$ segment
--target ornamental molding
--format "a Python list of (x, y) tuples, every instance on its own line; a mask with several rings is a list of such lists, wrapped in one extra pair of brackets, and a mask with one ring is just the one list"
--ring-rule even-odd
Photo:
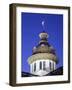
[(29, 65), (30, 64), (38, 60), (44, 59), (45, 60), (51, 60), (57, 62), (57, 58), (56, 55), (49, 53), (37, 53), (39, 54), (35, 54), (29, 57), (28, 60)]

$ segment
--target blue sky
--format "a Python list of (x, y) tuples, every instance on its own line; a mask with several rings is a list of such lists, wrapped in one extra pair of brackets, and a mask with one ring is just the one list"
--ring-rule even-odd
[(63, 15), (55, 14), (43, 14), (39, 13), (41, 14), (37, 13), (24, 13), (24, 11), (21, 15), (21, 24), (22, 22), (21, 27), (21, 35), (22, 33), (21, 41), (22, 45), (21, 54), (22, 64), (21, 62), (22, 66), (22, 70), (20, 71), (29, 72), (29, 67), (30, 69), (28, 62), (27, 63), (28, 57), (32, 55), (32, 50), (34, 46), (38, 45), (39, 39), (40, 41), (39, 34), (39, 33), (43, 31), (43, 29), (42, 24), (41, 24), (44, 19), (45, 23), (45, 30), (49, 35), (48, 41), (50, 45), (51, 45), (55, 48), (56, 52), (56, 54), (58, 58), (59, 63), (57, 64), (57, 68), (61, 66), (63, 66)]

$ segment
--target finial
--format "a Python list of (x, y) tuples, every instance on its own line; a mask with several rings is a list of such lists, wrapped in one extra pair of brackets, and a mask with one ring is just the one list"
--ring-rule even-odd
[(45, 29), (45, 21), (43, 20), (42, 22), (43, 32), (40, 33), (39, 36), (41, 39), (47, 39), (48, 38), (48, 34), (46, 33), (44, 29)]
[(45, 22), (43, 19), (42, 24), (43, 29), (44, 31)]

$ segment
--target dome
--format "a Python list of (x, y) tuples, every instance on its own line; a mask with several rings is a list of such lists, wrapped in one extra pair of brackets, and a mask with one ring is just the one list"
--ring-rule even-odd
[(34, 46), (33, 48), (32, 57), (31, 55), (28, 59), (28, 62), (31, 63), (37, 60), (44, 59), (45, 60), (49, 60), (49, 59), (54, 61), (57, 62), (57, 56), (56, 58), (55, 48), (54, 50), (53, 46), (51, 46), (48, 42), (47, 37), (48, 39), (48, 34), (45, 32), (43, 32), (39, 34), (40, 40), (37, 46)]
[[(48, 74), (56, 69), (57, 59), (56, 53), (55, 52), (55, 48), (54, 50), (53, 46), (50, 45), (47, 39), (48, 39), (49, 35), (44, 31), (39, 34), (40, 39), (39, 43), (35, 46), (34, 46), (32, 51), (32, 55), (28, 57), (28, 63), (30, 66), (30, 73), (32, 73), (34, 75), (40, 76), (44, 76)], [(42, 21), (43, 30), (45, 30), (45, 26), (44, 28), (45, 23), (46, 22)]]
[(53, 47), (51, 46), (50, 45), (47, 40), (48, 34), (45, 32), (43, 32), (39, 34), (41, 40), (40, 40), (38, 45), (33, 48), (33, 54), (42, 53), (50, 53), (55, 54), (55, 51)]

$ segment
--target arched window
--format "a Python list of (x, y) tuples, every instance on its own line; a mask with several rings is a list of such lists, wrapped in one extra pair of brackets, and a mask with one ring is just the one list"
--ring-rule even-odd
[(43, 70), (45, 70), (45, 61), (43, 61)]
[(42, 62), (40, 62), (40, 69), (42, 69)]
[(54, 61), (53, 63), (53, 72), (54, 70)]
[(54, 71), (54, 62), (51, 63), (51, 61), (49, 65), (50, 67), (50, 71)]
[(49, 64), (50, 70), (51, 72), (51, 61)]
[(34, 73), (36, 70), (36, 63), (34, 63)]

